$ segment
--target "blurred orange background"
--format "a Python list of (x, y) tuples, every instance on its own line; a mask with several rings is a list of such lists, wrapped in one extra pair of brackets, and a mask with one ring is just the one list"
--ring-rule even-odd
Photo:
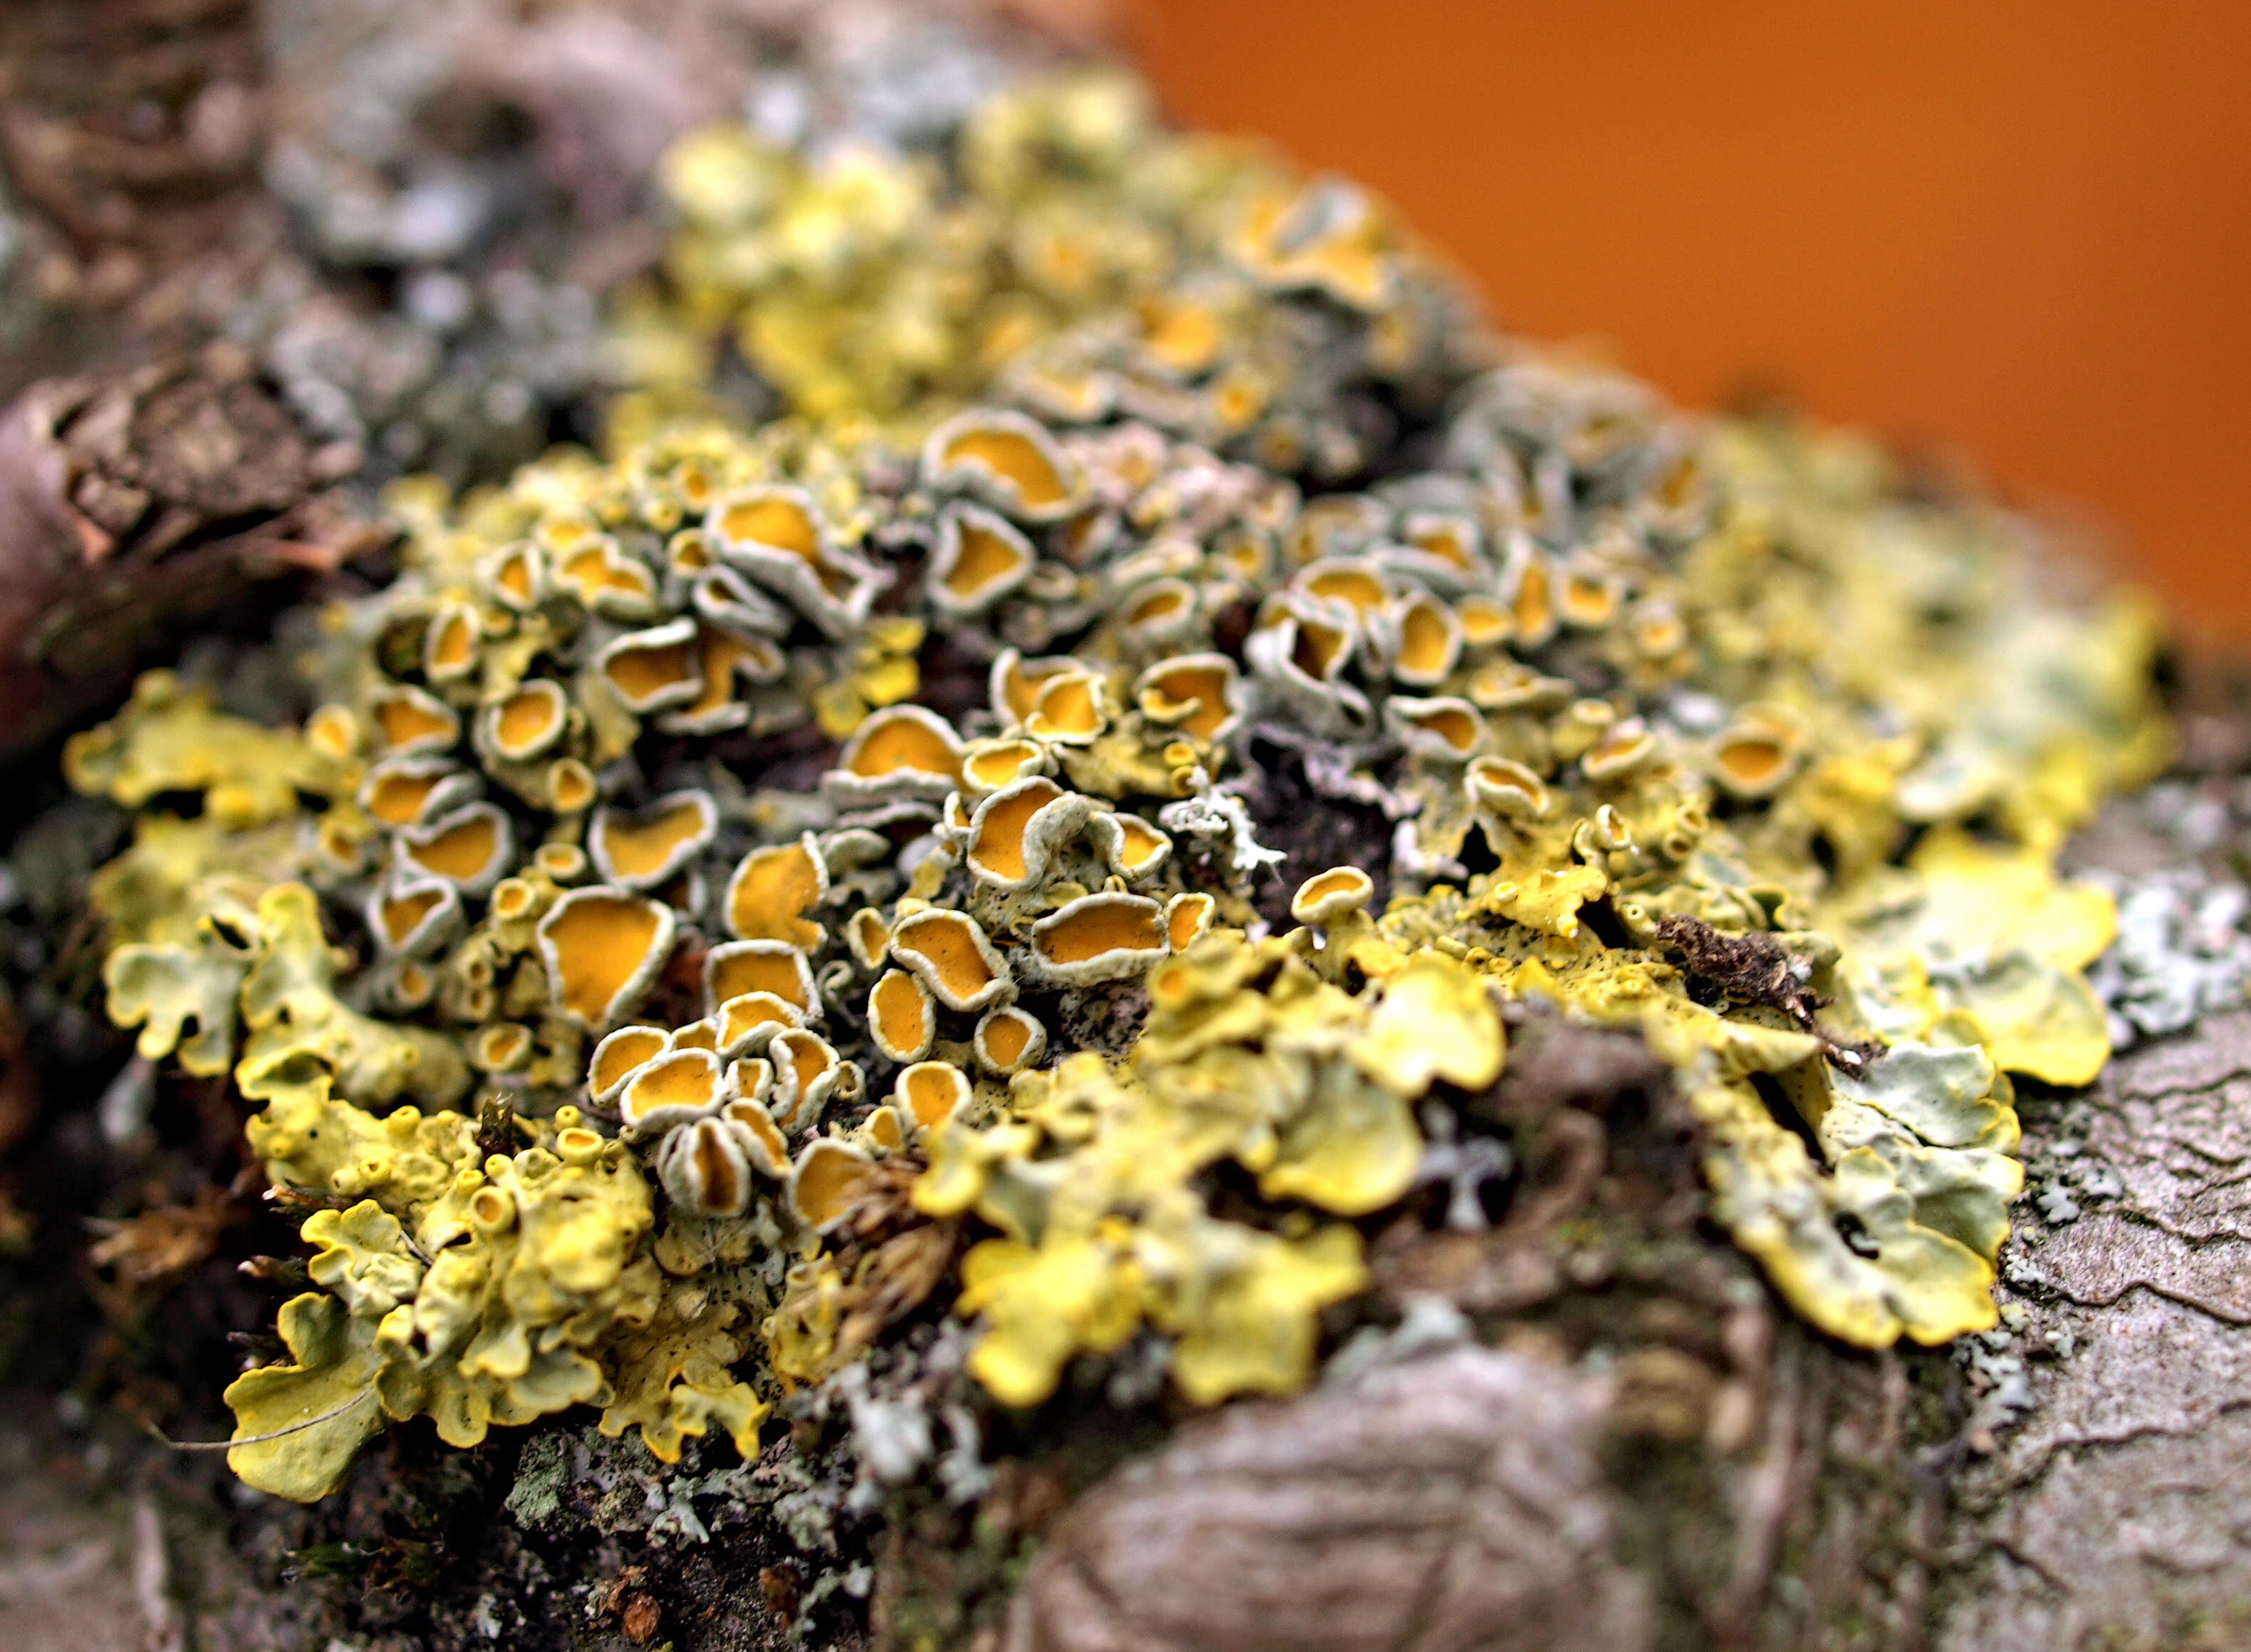
[(2251, 641), (2251, 573), (2242, 550), (2251, 443), (2251, 5), (2085, 0), (1810, 6), (1763, 0), (1598, 0), (1532, 4), (1504, 0), (1125, 0), (1126, 41), (1182, 121), (1269, 136), (1306, 163), (1349, 172), (1387, 193), (1415, 228), (1472, 273), (1493, 314), (1520, 333), (1596, 341), (1687, 405), (1713, 405), (1750, 385), (1780, 390), (1820, 415), (1962, 454), (2012, 499), (2077, 508), (2113, 538), (2116, 562), (2162, 591), (2190, 633)]

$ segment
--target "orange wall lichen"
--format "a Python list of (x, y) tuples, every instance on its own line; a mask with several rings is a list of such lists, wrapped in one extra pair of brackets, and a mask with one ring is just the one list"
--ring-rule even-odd
[(1413, 225), (1467, 267), (1502, 320), (1535, 336), (1597, 338), (1684, 401), (1712, 403), (1751, 385), (1782, 388), (1818, 413), (1962, 452), (2016, 498), (2081, 506), (2192, 629), (2251, 639), (2251, 586), (2240, 549), (2251, 405), (2251, 7), (2164, 1), (2132, 8), (2084, 0), (1943, 4), (1909, 0), (1869, 10), (1734, 0), (1691, 8), (1639, 0), (1562, 6), (1505, 0), (1124, 0), (1126, 39), (1178, 116), (1196, 125), (1265, 134), (1306, 162), (1350, 171), (1389, 194)]

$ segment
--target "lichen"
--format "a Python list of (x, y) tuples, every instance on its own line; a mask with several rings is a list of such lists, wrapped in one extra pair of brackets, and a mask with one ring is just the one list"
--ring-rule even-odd
[[(494, 1424), (518, 1425), (574, 1404), (610, 1401), (613, 1384), (599, 1352), (633, 1385), (663, 1385), (682, 1371), (665, 1350), (627, 1341), (622, 1332), (656, 1316), (662, 1285), (655, 1263), (636, 1254), (652, 1218), (652, 1195), (625, 1149), (579, 1127), (572, 1112), (516, 1155), (481, 1154), (473, 1122), (454, 1113), (422, 1115), (410, 1104), (378, 1121), (331, 1094), (327, 1073), (301, 1057), (294, 1073), (268, 1072), (256, 1092), (268, 1105), (252, 1127), (253, 1143), (278, 1183), (353, 1204), (314, 1212), (304, 1236), (317, 1247), (308, 1274), (328, 1294), (308, 1293), (285, 1307), (283, 1325), (295, 1363), (248, 1371), (226, 1392), (239, 1424), (230, 1464), (250, 1483), (288, 1497), (315, 1498), (341, 1486), (354, 1451), (382, 1420), (428, 1415), (447, 1444), (475, 1445)], [(670, 1419), (643, 1404), (654, 1450)]]
[[(1687, 420), (1626, 377), (1493, 337), (1370, 196), (1232, 147), (1160, 133), (1129, 82), (1084, 73), (1002, 93), (936, 153), (793, 152), (730, 128), (685, 139), (663, 170), (680, 216), (665, 285), (620, 308), (641, 388), (619, 403), (606, 456), (564, 449), (471, 494), (410, 478), (388, 496), (405, 538), (396, 578), (301, 628), (312, 713), (301, 731), (230, 719), (162, 675), (68, 755), (73, 781), (140, 812), (133, 845), (96, 878), (111, 1017), (192, 1073), (233, 1072), (268, 1179), (310, 1201), (315, 1285), (282, 1310), (290, 1358), (237, 1382), (238, 1471), (284, 1496), (321, 1496), (384, 1419), (429, 1414), (450, 1442), (583, 1402), (666, 1461), (715, 1426), (750, 1454), (770, 1402), (841, 1381), (916, 1320), (945, 1316), (989, 1405), (1042, 1406), (1078, 1361), (1162, 1372), (1188, 1404), (1302, 1388), (1320, 1363), (1325, 1311), (1365, 1288), (1364, 1237), (1432, 1185), (1463, 1226), (1505, 1191), (1506, 1148), (1456, 1128), (1503, 1072), (1507, 999), (1642, 1034), (1700, 1120), (1712, 1211), (1810, 1322), (1866, 1347), (1990, 1326), (1994, 1262), (2020, 1184), (2011, 1076), (2084, 1085), (2113, 1039), (2086, 972), (2118, 931), (2111, 895), (2055, 871), (2064, 836), (2163, 759), (2145, 607), (2044, 596), (1998, 507), (1921, 499), (1867, 441), (1790, 421)], [(1281, 906), (1248, 799), (1287, 763), (1318, 796), (1386, 820), (1389, 858), (1298, 867)], [(750, 427), (695, 415), (723, 336), (788, 400), (788, 414)]]
[[(1119, 70), (1088, 67), (1027, 82), (991, 97), (934, 153), (837, 144), (816, 155), (792, 151), (742, 126), (707, 128), (677, 142), (660, 174), (681, 223), (668, 246), (665, 283), (627, 302), (624, 355), (638, 387), (613, 409), (613, 428), (630, 434), (671, 413), (706, 406), (713, 361), (730, 345), (794, 409), (823, 420), (858, 413), (911, 420), (976, 401), (999, 384), (1036, 418), (1084, 425), (1122, 415), (1179, 425), (1200, 444), (1235, 446), (1275, 469), (1343, 477), (1364, 467), (1384, 416), (1363, 380), (1387, 381), (1419, 402), (1444, 386), (1437, 365), (1465, 309), (1452, 285), (1411, 255), (1380, 203), (1342, 179), (1306, 181), (1244, 145), (1163, 129), (1146, 89)], [(934, 605), (958, 616), (986, 609), (1021, 573), (999, 571), (1015, 530), (965, 514), (948, 522)], [(1008, 515), (1056, 513), (1061, 495), (1022, 492), (991, 471), (980, 496)], [(984, 549), (965, 559), (963, 533), (982, 533)], [(987, 435), (977, 465), (1004, 451)]]
[(2116, 933), (2109, 948), (2089, 970), (2089, 981), (2109, 1010), (2109, 1032), (2114, 1046), (2123, 1050), (2144, 1039), (2181, 1031), (2208, 1012), (2244, 1003), (2251, 978), (2251, 895), (2226, 851), (2251, 802), (2251, 790), (2207, 781), (2160, 782), (2111, 804), (2105, 813), (2105, 826), (2154, 843), (2158, 860), (2128, 875), (2095, 869), (2088, 878), (2113, 893), (2117, 907)]

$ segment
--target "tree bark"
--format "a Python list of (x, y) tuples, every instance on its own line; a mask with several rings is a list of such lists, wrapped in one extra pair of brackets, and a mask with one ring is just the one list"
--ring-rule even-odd
[[(2243, 1275), (2243, 1164), (2251, 1162), (2251, 1012), (2235, 1011), (2121, 1058), (2090, 1092), (2030, 1102), (2026, 1149), (2035, 1180), (2096, 1203), (2061, 1225), (2032, 1210), (2008, 1250), (2004, 1329), (1953, 1352), (1860, 1353), (1753, 1310), (1732, 1329), (1757, 1378), (1742, 1437), (1711, 1404), (1690, 1447), (1634, 1392), (1661, 1374), (1692, 1410), (1700, 1379), (1685, 1364), (1664, 1373), (1647, 1346), (1619, 1361), (1608, 1382), (1526, 1355), (1458, 1350), (1292, 1402), (1247, 1408), (1195, 1427), (1082, 1501), (1054, 1530), (1012, 1617), (1007, 1652), (1219, 1652), (1220, 1648), (1509, 1652), (1599, 1647), (1936, 1648), (1961, 1652), (2106, 1646), (2237, 1645), (2251, 1618), (2251, 1287)], [(1994, 1378), (1984, 1405), (1966, 1390), (1964, 1369)]]
[[(2191, 1037), (2153, 1045), (2119, 1059), (2088, 1093), (2048, 1100), (2026, 1144), (2033, 1190), (2063, 1196), (2033, 1202), (2008, 1248), (2003, 1300), (2026, 1315), (2016, 1344), (2026, 1358), (2021, 1419), (1956, 1473), (1945, 1554), (1949, 1567), (1932, 1640), (1944, 1652), (2001, 1652), (2089, 1644), (2237, 1646), (2251, 1635), (2251, 1302), (2245, 1166), (2251, 1163), (2251, 1012), (2210, 1017)], [(2083, 1205), (2067, 1222), (2042, 1217)]]
[(31, 749), (122, 689), (134, 669), (255, 582), (286, 571), (326, 572), (388, 539), (388, 531), (353, 514), (329, 487), (357, 462), (352, 455), (317, 445), (234, 351), (219, 346), (139, 367), (105, 369), (31, 386), (0, 417), (0, 762)]
[[(43, 1393), (0, 1407), (0, 1609), (30, 1652), (143, 1640), (161, 1648), (775, 1648), (931, 1645), (1004, 1652), (1501, 1652), (1505, 1649), (2022, 1649), (2242, 1645), (2251, 1626), (2251, 1010), (2236, 1009), (2122, 1056), (2088, 1092), (2021, 1096), (2030, 1187), (2003, 1259), (2003, 1328), (1948, 1350), (1862, 1353), (1806, 1332), (1701, 1216), (1693, 1125), (1636, 1042), (1518, 1017), (1509, 1073), (1484, 1104), (1519, 1144), (1524, 1179), (1500, 1226), (1470, 1236), (1409, 1224), (1375, 1237), (1380, 1331), (1315, 1392), (1107, 1442), (1069, 1436), (1000, 1457), (993, 1486), (965, 1513), (904, 1493), (827, 1551), (792, 1506), (814, 1455), (779, 1440), (753, 1466), (703, 1448), (672, 1473), (568, 1417), (459, 1453), (406, 1428), (369, 1455), (347, 1496), (315, 1510), (238, 1500), (217, 1460), (161, 1450), (110, 1415)], [(356, 457), (308, 426), (237, 351), (169, 346), (182, 278), (228, 235), (294, 259), (253, 164), (269, 115), (249, 8), (233, 0), (107, 0), (19, 9), (1, 138), (20, 192), (47, 220), (19, 279), (45, 278), (55, 315), (16, 360), (73, 370), (128, 339), (133, 360), (29, 386), (0, 417), (0, 764), (30, 749), (120, 689), (134, 666), (272, 573), (330, 567), (379, 539), (332, 489)], [(232, 1271), (240, 1253), (288, 1239), (247, 1233), (162, 1298), (107, 1291), (90, 1356), (142, 1409), (191, 1416), (229, 1329), (264, 1324), (271, 1305)], [(562, 50), (544, 59), (488, 55), (489, 91), (556, 116), (551, 171), (606, 213), (632, 188), (604, 135), (652, 114), (615, 65)], [(1383, 864), (1384, 824), (1276, 801), (1311, 864)], [(149, 88), (198, 115), (161, 142), (109, 131), (107, 119)], [(2217, 718), (2191, 725), (2203, 761), (2241, 772), (2242, 724)], [(90, 1185), (142, 1173), (84, 1141), (46, 1138)], [(202, 1168), (229, 1163), (240, 1121), (207, 1094)], [(2081, 851), (2094, 864), (2135, 871), (2160, 850), (2114, 832)], [(14, 1065), (0, 1075), (0, 1137), (27, 1127)], [(1022, 3), (1067, 34), (1090, 14), (1073, 0)], [(74, 81), (43, 78), (46, 61), (99, 70)]]

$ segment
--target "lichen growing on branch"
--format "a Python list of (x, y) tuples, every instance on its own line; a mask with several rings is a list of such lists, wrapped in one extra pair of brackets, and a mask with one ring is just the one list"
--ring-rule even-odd
[[(1921, 499), (1866, 441), (1781, 420), (1692, 420), (1622, 374), (1483, 332), (1461, 292), (1363, 190), (1156, 128), (1131, 82), (1078, 74), (996, 95), (941, 156), (785, 149), (728, 127), (682, 139), (662, 172), (680, 213), (665, 287), (627, 297), (617, 323), (641, 378), (604, 457), (569, 449), (459, 498), (424, 479), (391, 491), (406, 538), (395, 579), (287, 630), (313, 709), (300, 728), (249, 724), (161, 674), (67, 756), (73, 783), (138, 811), (134, 843), (98, 881), (111, 1016), (193, 1073), (233, 1072), (267, 1177), (307, 1207), (314, 1286), (281, 1310), (289, 1357), (232, 1386), (242, 1476), (298, 1498), (331, 1490), (383, 1419), (429, 1414), (450, 1443), (583, 1403), (666, 1459), (714, 1425), (751, 1453), (770, 1403), (845, 1371), (918, 1314), (967, 1326), (966, 1371), (995, 1406), (1042, 1405), (1075, 1360), (1151, 1345), (1188, 1404), (1302, 1388), (1323, 1357), (1323, 1311), (1366, 1288), (1365, 1239), (1438, 1164), (1506, 1164), (1472, 1105), (1503, 1072), (1508, 999), (1641, 1033), (1692, 1102), (1714, 1214), (1805, 1320), (1852, 1343), (1936, 1343), (1993, 1323), (1992, 1272), (2021, 1179), (2011, 1076), (2084, 1085), (2108, 1057), (2106, 1012), (2082, 973), (2112, 939), (2111, 897), (2054, 872), (2063, 835), (2164, 760), (2143, 607), (2051, 598), (2020, 523), (1984, 503)], [(1392, 823), (1385, 864), (1278, 868), (1250, 805), (1285, 767), (1322, 797)], [(697, 414), (723, 337), (791, 410), (751, 428)]]

